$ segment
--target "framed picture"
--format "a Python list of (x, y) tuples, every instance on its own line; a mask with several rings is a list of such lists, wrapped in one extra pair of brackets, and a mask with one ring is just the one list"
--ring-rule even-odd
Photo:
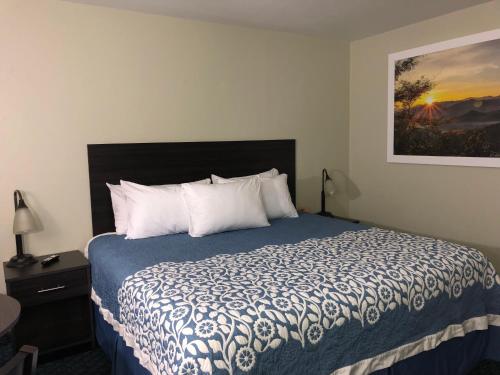
[(387, 162), (491, 167), (500, 167), (500, 29), (491, 31), (472, 35), (396, 53), (389, 54), (388, 121)]

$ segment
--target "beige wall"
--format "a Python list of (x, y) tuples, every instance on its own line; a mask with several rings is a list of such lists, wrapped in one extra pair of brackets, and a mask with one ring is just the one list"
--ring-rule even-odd
[[(26, 236), (27, 247), (34, 255), (82, 247), (91, 236), (91, 229), (86, 147), (87, 143), (120, 142), (181, 141), (297, 138), (298, 206), (318, 209), (320, 169), (325, 166), (348, 173), (348, 76), (349, 44), (282, 33), (205, 23), (49, 0), (1, 0), (0, 7), (0, 258), (5, 261), (16, 252), (12, 228), (13, 210), (12, 193), (17, 187), (26, 191), (27, 199), (38, 214), (45, 228), (43, 232)], [(331, 208), (340, 213), (347, 213), (345, 193), (341, 191)], [(3, 276), (0, 271), (0, 290), (4, 289)], [(344, 181), (339, 179), (338, 188), (344, 191)]]
[[(500, 172), (496, 169), (390, 164), (385, 162), (386, 145), (387, 53), (500, 27), (500, 2), (493, 2), (351, 43), (350, 56), (350, 115), (349, 110), (349, 46), (345, 43), (284, 33), (198, 22), (83, 5), (53, 0), (2, 0), (0, 7), (0, 260), (7, 260), (14, 252), (12, 193), (15, 188), (22, 188), (43, 223), (44, 231), (26, 237), (27, 248), (33, 253), (42, 254), (83, 247), (91, 234), (86, 148), (87, 143), (290, 138), (297, 138), (298, 206), (318, 209), (319, 172), (323, 166), (334, 169), (339, 193), (329, 204), (332, 210), (383, 225), (473, 244), (484, 250), (500, 267), (499, 230), (500, 196)], [(352, 184), (344, 178), (349, 172)]]
[(387, 226), (476, 245), (495, 261), (496, 266), (500, 268), (500, 170), (493, 168), (461, 167), (390, 164), (386, 162), (387, 110), (387, 72), (388, 54), (394, 52), (500, 27), (500, 1), (495, 1), (354, 42), (351, 45), (350, 97), (350, 176), (360, 193), (359, 197), (350, 203), (350, 212), (352, 216)]

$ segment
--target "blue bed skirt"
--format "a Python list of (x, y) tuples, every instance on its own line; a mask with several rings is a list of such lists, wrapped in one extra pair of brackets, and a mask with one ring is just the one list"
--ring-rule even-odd
[[(443, 343), (433, 350), (422, 353), (395, 364), (389, 368), (377, 371), (372, 374), (381, 375), (455, 375), (468, 374), (482, 359), (488, 359), (500, 361), (500, 327), (490, 326), (488, 331), (475, 331), (468, 334), (464, 337), (451, 339)], [(139, 375), (150, 374), (147, 370), (139, 364), (138, 360), (133, 354), (133, 350), (127, 346), (122, 338), (104, 319), (95, 305), (94, 307), (97, 341), (112, 364), (112, 375)]]

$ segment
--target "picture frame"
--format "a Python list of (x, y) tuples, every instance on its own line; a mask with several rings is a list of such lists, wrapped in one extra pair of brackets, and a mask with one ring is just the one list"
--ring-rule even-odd
[[(489, 31), (388, 54), (388, 109), (387, 162), (392, 163), (426, 164), (459, 166), (500, 167), (500, 28)], [(498, 81), (485, 81), (486, 76), (498, 77)], [(471, 92), (478, 95), (468, 96)], [(481, 56), (488, 57), (481, 61)]]

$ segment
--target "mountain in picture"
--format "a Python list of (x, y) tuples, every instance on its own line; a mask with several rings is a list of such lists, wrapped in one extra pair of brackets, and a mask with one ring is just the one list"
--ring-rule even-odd
[(500, 41), (499, 39), (395, 61), (394, 112), (394, 155), (401, 155), (485, 157), (500, 157)]

